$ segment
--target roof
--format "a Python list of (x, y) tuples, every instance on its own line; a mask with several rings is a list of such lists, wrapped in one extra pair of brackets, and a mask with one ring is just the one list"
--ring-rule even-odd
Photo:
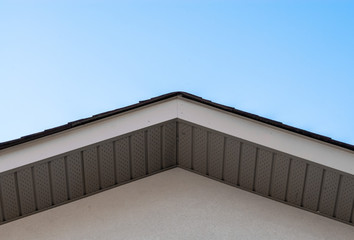
[(54, 134), (80, 126), (115, 115), (161, 101), (178, 96), (184, 98), (210, 106), (234, 114), (241, 116), (260, 122), (282, 129), (315, 139), (324, 142), (350, 150), (354, 152), (354, 145), (335, 140), (329, 137), (318, 134), (298, 128), (290, 126), (278, 121), (273, 120), (243, 111), (207, 100), (195, 95), (180, 91), (173, 92), (149, 99), (141, 101), (138, 103), (125, 107), (102, 113), (86, 118), (70, 122), (66, 124), (36, 133), (24, 136), (20, 138), (0, 143), (0, 150), (4, 149), (24, 143), (44, 137)]
[(0, 225), (51, 208), (83, 198), (135, 180), (177, 167), (182, 168), (247, 191), (352, 225), (354, 214), (354, 155), (351, 148), (345, 148), (337, 141), (229, 107), (218, 104), (184, 92), (174, 92), (144, 101), (137, 104), (93, 116), (52, 129), (3, 144), (5, 150), (0, 152)]

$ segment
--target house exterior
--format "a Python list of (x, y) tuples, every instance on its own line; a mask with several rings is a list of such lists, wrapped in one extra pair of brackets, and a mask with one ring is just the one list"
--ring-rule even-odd
[(301, 237), (307, 239), (351, 239), (354, 234), (353, 222), (354, 202), (354, 146), (277, 122), (215, 103), (184, 92), (174, 92), (144, 101), (134, 105), (100, 114), (18, 139), (0, 144), (0, 236), (5, 236), (9, 239), (55, 239), (115, 239), (210, 238), (233, 239), (237, 236), (243, 239), (293, 239)]

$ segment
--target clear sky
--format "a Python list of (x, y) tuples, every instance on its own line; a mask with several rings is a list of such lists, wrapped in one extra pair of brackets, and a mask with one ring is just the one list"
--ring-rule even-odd
[(354, 145), (354, 1), (310, 1), (273, 1), (269, 0), (229, 1), (182, 1), (70, 1), (66, 0), (50, 1), (34, 1), (0, 0), (0, 142), (10, 140), (95, 114), (121, 107), (149, 98), (173, 91), (186, 91), (210, 100), (349, 143)]

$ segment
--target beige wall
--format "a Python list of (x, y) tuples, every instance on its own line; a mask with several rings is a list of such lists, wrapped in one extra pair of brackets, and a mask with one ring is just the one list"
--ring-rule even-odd
[(181, 169), (175, 168), (131, 183), (46, 211), (0, 226), (0, 239), (12, 240), (17, 239), (35, 240), (68, 239), (184, 239), (310, 239), (353, 239), (354, 233), (354, 227), (253, 194), (235, 188)]

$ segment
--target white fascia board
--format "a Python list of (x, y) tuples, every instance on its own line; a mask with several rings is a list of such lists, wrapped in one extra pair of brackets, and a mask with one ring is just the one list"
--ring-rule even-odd
[(177, 114), (177, 99), (173, 98), (143, 107), (142, 107), (120, 114), (77, 127), (52, 135), (12, 147), (0, 151), (0, 172), (2, 172), (22, 166), (57, 155), (118, 136), (176, 118)]
[(178, 100), (178, 118), (208, 128), (258, 144), (308, 160), (354, 175), (354, 153), (348, 150), (298, 134), (278, 128), (253, 120), (212, 107), (207, 105), (184, 99)]
[(354, 152), (298, 134), (278, 128), (234, 114), (200, 103), (180, 97), (176, 97), (134, 109), (130, 111), (77, 127), (52, 135), (12, 147), (0, 151), (0, 173), (9, 170), (70, 151), (128, 133), (137, 130), (177, 118), (183, 120), (258, 144), (305, 159), (342, 171), (350, 174), (354, 174)]

